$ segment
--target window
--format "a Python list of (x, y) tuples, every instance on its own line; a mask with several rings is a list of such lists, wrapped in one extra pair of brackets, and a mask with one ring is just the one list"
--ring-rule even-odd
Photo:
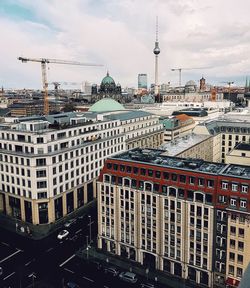
[(47, 188), (47, 182), (45, 181), (41, 181), (37, 182), (37, 187), (38, 189), (43, 188)]
[(247, 204), (247, 201), (245, 200), (241, 200), (240, 203), (240, 207), (242, 208), (246, 208)]
[(153, 177), (153, 170), (149, 169), (148, 171), (148, 175), (149, 177)]
[(230, 252), (229, 255), (229, 259), (230, 261), (234, 261), (235, 259), (235, 253)]
[(180, 175), (180, 182), (182, 183), (186, 183), (186, 176), (182, 175)]
[(169, 173), (167, 172), (163, 172), (163, 176), (165, 180), (166, 178), (166, 180), (169, 179)]
[(213, 188), (214, 186), (214, 180), (207, 180), (207, 184), (208, 188)]
[(204, 186), (204, 179), (202, 178), (198, 178), (198, 185), (200, 186)]
[(234, 275), (234, 266), (230, 265), (229, 266), (229, 274)]
[(243, 255), (238, 254), (237, 258), (237, 262), (241, 264), (243, 263)]
[(230, 233), (231, 235), (235, 235), (236, 233), (236, 227), (232, 226), (230, 228)]
[(243, 271), (243, 269), (238, 267), (237, 268), (237, 277), (242, 277)]
[(177, 174), (172, 174), (172, 178), (171, 176), (172, 180), (173, 181), (177, 181)]
[(243, 237), (244, 239), (244, 229), (243, 228), (239, 228), (238, 232), (239, 230), (239, 237)]
[(157, 178), (161, 178), (161, 172), (159, 171), (155, 171), (155, 177)]
[(248, 186), (246, 185), (242, 185), (241, 190), (242, 193), (248, 193)]
[(38, 158), (40, 159), (36, 159), (36, 166), (46, 166), (46, 158)]
[(140, 171), (141, 175), (146, 175), (146, 169), (142, 168), (141, 169)]
[(233, 248), (234, 250), (235, 246), (235, 240), (231, 239), (230, 240), (230, 248)]
[(222, 182), (222, 186), (221, 184), (222, 189), (227, 190), (228, 188), (228, 182)]
[(189, 184), (190, 184), (194, 185), (195, 183), (195, 178), (191, 176), (189, 178)]
[(36, 174), (37, 178), (42, 177), (46, 177), (46, 170), (39, 170), (35, 172), (37, 173)]
[(236, 183), (232, 183), (232, 190), (233, 192), (237, 192), (238, 190), (238, 185)]
[(244, 242), (240, 241), (238, 241), (238, 248), (239, 250), (244, 251)]
[(226, 196), (223, 195), (219, 195), (218, 198), (218, 202), (221, 203), (226, 203)]
[(230, 200), (230, 205), (235, 207), (236, 205), (236, 199), (232, 198)]

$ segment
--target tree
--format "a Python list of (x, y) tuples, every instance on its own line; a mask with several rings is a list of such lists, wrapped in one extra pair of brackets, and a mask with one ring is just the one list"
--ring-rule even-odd
[(76, 108), (74, 104), (72, 103), (66, 103), (62, 109), (63, 112), (69, 112), (76, 111)]

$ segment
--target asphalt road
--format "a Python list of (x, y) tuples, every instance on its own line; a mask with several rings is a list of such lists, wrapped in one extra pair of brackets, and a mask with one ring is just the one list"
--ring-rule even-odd
[[(70, 280), (76, 282), (80, 287), (89, 288), (97, 287), (98, 288), (121, 288), (140, 287), (140, 283), (145, 282), (145, 279), (138, 277), (138, 282), (133, 285), (122, 281), (117, 277), (104, 273), (104, 269), (98, 269), (97, 266), (89, 261), (81, 259), (76, 256), (77, 251), (84, 246), (86, 247), (89, 240), (89, 218), (79, 219), (70, 227), (61, 229), (66, 229), (70, 232), (68, 238), (62, 241), (57, 239), (58, 231), (45, 239), (38, 241), (34, 241), (0, 229), (0, 266), (3, 270), (3, 274), (0, 277), (0, 288), (22, 288), (33, 287), (34, 280), (34, 287), (56, 288), (65, 287)], [(90, 218), (95, 222), (91, 224), (92, 239), (96, 234), (97, 226), (94, 217)], [(156, 286), (160, 288), (164, 286)]]
[[(0, 229), (0, 267), (2, 267), (3, 272), (0, 276), (0, 287), (17, 287), (22, 288), (30, 286), (33, 280), (52, 284), (52, 287), (62, 287), (62, 280), (63, 276), (60, 264), (72, 256), (80, 247), (84, 246), (87, 240), (86, 238), (89, 234), (88, 218), (78, 219), (76, 223), (71, 226), (66, 228), (62, 227), (62, 229), (67, 229), (70, 233), (67, 239), (62, 241), (57, 239), (58, 231), (51, 235), (45, 239), (38, 241), (31, 240), (4, 230)], [(96, 235), (96, 223), (91, 224), (92, 235)]]

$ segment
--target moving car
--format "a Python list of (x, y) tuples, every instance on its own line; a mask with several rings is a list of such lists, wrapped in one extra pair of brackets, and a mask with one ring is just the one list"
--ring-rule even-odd
[(76, 219), (71, 219), (67, 221), (64, 225), (64, 227), (68, 228), (69, 227), (76, 223)]
[(131, 272), (122, 272), (119, 274), (119, 278), (124, 281), (126, 282), (133, 283), (133, 284), (137, 282), (138, 280), (136, 276), (137, 275)]
[(69, 236), (69, 231), (67, 230), (63, 230), (61, 231), (60, 231), (57, 237), (57, 239), (62, 240), (66, 238), (67, 238), (68, 234)]
[(107, 274), (111, 274), (113, 276), (118, 276), (119, 272), (119, 270), (117, 268), (113, 267), (106, 267), (104, 270), (105, 273)]

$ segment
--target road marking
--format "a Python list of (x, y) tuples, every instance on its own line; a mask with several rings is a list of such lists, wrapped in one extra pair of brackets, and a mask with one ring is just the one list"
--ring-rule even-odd
[(54, 247), (50, 247), (52, 248), (48, 248), (46, 251), (46, 253), (47, 253), (54, 249)]
[(64, 270), (69, 272), (73, 274), (75, 273), (75, 272), (67, 268), (64, 268)]
[(19, 250), (10, 255), (0, 261), (0, 263), (2, 263), (8, 259), (21, 252), (23, 251)]
[(104, 288), (110, 288), (108, 286), (104, 285)]
[(82, 277), (82, 278), (90, 282), (94, 283), (94, 280), (91, 279), (87, 277), (83, 276)]
[(3, 242), (1, 242), (2, 244), (8, 247), (9, 247), (11, 246), (7, 243)]
[(78, 230), (74, 233), (77, 234), (81, 232), (83, 230), (81, 229)]
[(12, 273), (5, 277), (3, 280), (5, 280), (9, 278), (17, 272), (12, 272)]
[(35, 260), (33, 259), (31, 260), (24, 265), (27, 266)]
[(69, 258), (59, 265), (59, 267), (62, 267), (63, 266), (77, 255), (74, 254), (73, 255), (69, 257)]

